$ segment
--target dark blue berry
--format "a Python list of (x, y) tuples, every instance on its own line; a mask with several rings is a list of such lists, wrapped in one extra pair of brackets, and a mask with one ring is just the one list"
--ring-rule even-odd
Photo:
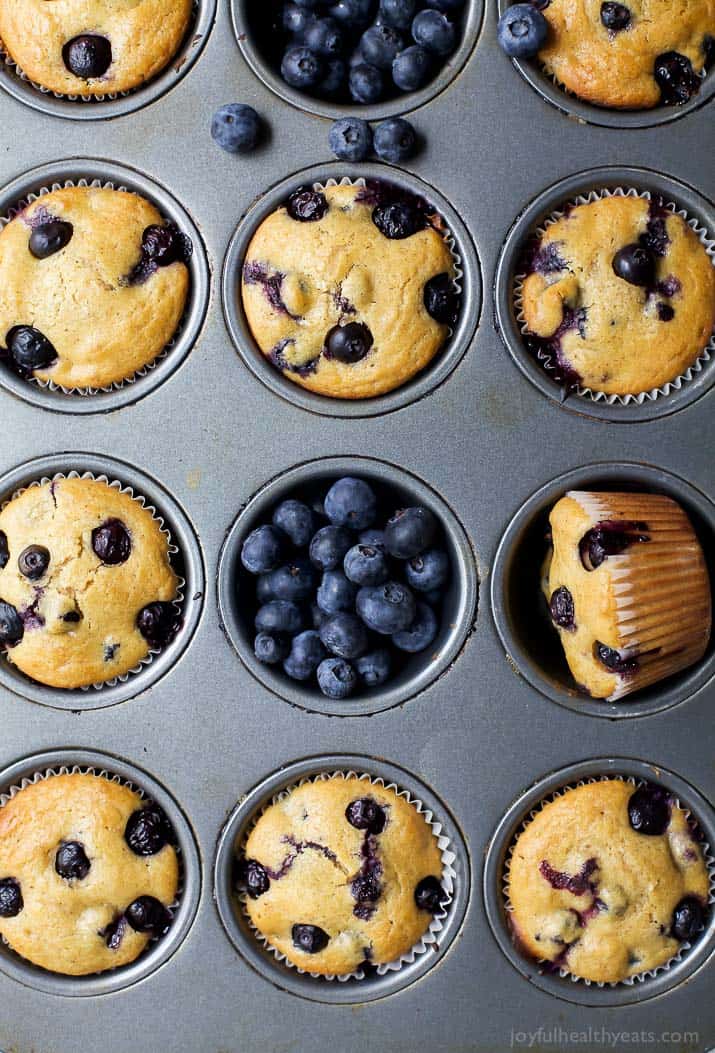
[(449, 556), (442, 549), (429, 549), (411, 558), (406, 565), (406, 576), (409, 586), (421, 592), (429, 592), (435, 589), (439, 589), (448, 581), (450, 570)]
[(330, 938), (328, 934), (320, 927), (308, 924), (296, 924), (292, 926), (291, 935), (293, 945), (298, 949), (308, 954), (313, 954), (318, 953), (326, 947)]
[(13, 367), (22, 376), (28, 376), (34, 371), (40, 369), (46, 369), (57, 361), (58, 355), (53, 345), (39, 330), (32, 326), (21, 325), (12, 327), (8, 332), (6, 338), (7, 347)]
[(22, 910), (24, 906), (22, 894), (19, 882), (15, 879), (11, 877), (0, 878), (0, 917), (8, 918), (17, 916)]
[(628, 801), (628, 814), (631, 827), (638, 833), (651, 836), (658, 836), (664, 834), (669, 825), (671, 816), (669, 799), (665, 790), (652, 784), (647, 783), (634, 791)]
[(155, 897), (143, 894), (127, 906), (125, 916), (132, 929), (143, 934), (149, 934), (156, 937), (166, 933), (171, 923), (171, 915), (167, 908)]
[(357, 684), (357, 677), (354, 669), (348, 662), (341, 658), (329, 658), (322, 661), (317, 670), (317, 678), (320, 689), (326, 697), (337, 700), (345, 699), (353, 693)]
[(392, 665), (390, 653), (387, 649), (380, 649), (359, 657), (354, 663), (357, 674), (363, 684), (368, 687), (379, 686), (388, 680)]
[(245, 153), (253, 151), (261, 138), (262, 122), (257, 112), (249, 105), (234, 103), (222, 106), (213, 116), (210, 129), (212, 138), (222, 149), (232, 153)]
[(257, 576), (256, 585), (256, 598), (259, 605), (265, 604), (276, 598), (272, 590), (270, 583), (270, 572)]
[(357, 613), (369, 628), (383, 635), (392, 635), (407, 629), (413, 623), (417, 610), (416, 600), (408, 587), (396, 582), (389, 582), (382, 585), (362, 587), (358, 593), (356, 603)]
[(320, 220), (327, 212), (329, 208), (328, 202), (324, 194), (309, 187), (302, 186), (292, 193), (288, 200), (286, 208), (291, 218), (300, 222), (312, 222)]
[(328, 618), (332, 616), (323, 611), (316, 602), (312, 602), (310, 605), (311, 620), (313, 628), (319, 631), (321, 627)]
[(332, 654), (338, 657), (351, 660), (358, 657), (366, 651), (368, 644), (368, 636), (363, 622), (354, 614), (344, 611), (332, 615), (322, 624), (319, 632), (322, 643)]
[(162, 267), (167, 266), (179, 260), (186, 260), (187, 256), (191, 254), (191, 245), (190, 240), (171, 224), (153, 224), (145, 228), (142, 235), (142, 251), (143, 261), (138, 265), (139, 270), (146, 267), (147, 263)]
[(59, 251), (69, 243), (73, 234), (73, 226), (70, 222), (59, 220), (50, 220), (39, 225), (33, 229), (29, 239), (29, 251), (36, 259), (45, 259)]
[(529, 3), (518, 3), (509, 7), (499, 20), (498, 29), (498, 42), (507, 55), (518, 58), (527, 58), (534, 57), (545, 43), (548, 33), (548, 22), (542, 13)]
[(289, 635), (294, 635), (300, 631), (303, 625), (303, 616), (299, 607), (293, 602), (277, 599), (268, 602), (259, 608), (256, 614), (254, 625), (259, 632), (278, 633), (285, 633)]
[(155, 601), (141, 609), (137, 616), (136, 624), (140, 633), (152, 648), (164, 647), (174, 639), (182, 624), (182, 617), (174, 603), (163, 601)]
[(270, 587), (276, 599), (297, 602), (308, 599), (315, 587), (317, 578), (315, 568), (307, 559), (299, 558), (287, 564), (278, 568), (270, 573)]
[(395, 57), (392, 66), (392, 78), (395, 84), (401, 91), (408, 92), (417, 91), (427, 83), (433, 72), (433, 58), (430, 52), (420, 45), (415, 44), (406, 48)]
[(173, 839), (171, 827), (165, 814), (159, 806), (153, 803), (135, 811), (129, 816), (125, 828), (124, 837), (128, 846), (134, 854), (141, 856), (148, 856), (156, 854)]
[(431, 875), (422, 879), (415, 888), (414, 897), (417, 908), (436, 915), (441, 909), (446, 899), (446, 895), (438, 878)]
[(404, 47), (404, 40), (400, 33), (391, 26), (383, 24), (381, 25), (374, 25), (367, 29), (360, 40), (360, 50), (365, 62), (381, 70), (389, 70), (396, 56)]
[(336, 325), (329, 330), (325, 339), (325, 349), (326, 357), (340, 361), (347, 364), (353, 364), (361, 360), (366, 356), (373, 344), (372, 332), (365, 323), (350, 322), (343, 325)]
[(294, 546), (301, 548), (308, 546), (316, 528), (316, 521), (314, 512), (303, 502), (293, 499), (283, 500), (275, 509), (272, 518), (273, 525), (287, 534)]
[(283, 664), (283, 669), (290, 678), (300, 681), (306, 681), (314, 675), (320, 663), (327, 655), (318, 633), (314, 630), (306, 630), (293, 638), (290, 652)]
[(390, 574), (384, 549), (358, 544), (347, 552), (344, 561), (344, 570), (346, 575), (350, 580), (358, 585), (377, 585), (386, 581)]
[(344, 24), (350, 29), (360, 28), (368, 23), (372, 14), (373, 0), (338, 0), (329, 9), (330, 15), (339, 22)]
[(350, 162), (357, 162), (366, 160), (371, 153), (373, 141), (371, 126), (364, 120), (354, 117), (347, 117), (334, 122), (329, 133), (329, 145), (332, 152), (338, 159)]
[(568, 588), (561, 586), (552, 593), (549, 606), (552, 621), (558, 626), (568, 631), (572, 631), (576, 628), (575, 621), (575, 608), (572, 594)]
[(325, 75), (325, 66), (321, 58), (314, 52), (303, 46), (292, 46), (286, 51), (281, 64), (281, 74), (286, 83), (294, 87), (304, 89), (315, 87)]
[(455, 26), (442, 12), (432, 9), (426, 9), (421, 11), (416, 15), (412, 24), (412, 35), (415, 42), (440, 56), (446, 56), (454, 50), (457, 40), (457, 34)]
[(656, 58), (654, 68), (654, 77), (661, 91), (661, 100), (664, 105), (682, 105), (698, 92), (700, 85), (700, 79), (694, 71), (690, 61), (685, 55), (672, 51), (660, 55)]
[[(430, 0), (430, 7), (434, 8), (448, 14), (454, 15), (464, 7), (465, 0)], [(550, 0), (546, 0), (547, 4)]]
[(61, 843), (56, 853), (55, 860), (55, 870), (59, 876), (67, 880), (83, 880), (90, 871), (91, 865), (82, 844), (76, 840)]
[(358, 536), (358, 543), (367, 546), (386, 551), (385, 546), (384, 531), (375, 528), (371, 528), (361, 532)]
[(326, 495), (324, 505), (326, 514), (332, 523), (339, 526), (347, 526), (355, 530), (364, 530), (374, 523), (377, 513), (377, 504), (374, 492), (368, 484), (359, 478), (345, 477), (336, 481), (330, 488)]
[(43, 546), (37, 545), (30, 545), (21, 552), (18, 558), (18, 568), (21, 574), (29, 580), (34, 581), (41, 579), (46, 572), (50, 562), (50, 553), (48, 549)]
[(691, 941), (704, 927), (704, 910), (701, 902), (695, 896), (685, 896), (676, 906), (673, 912), (671, 931), (673, 936), (682, 941)]
[(105, 74), (112, 62), (112, 54), (110, 42), (106, 37), (92, 34), (83, 34), (73, 38), (65, 44), (62, 50), (63, 61), (67, 69), (77, 77), (88, 80), (101, 77)]
[(638, 667), (638, 660), (636, 656), (629, 656), (623, 653), (619, 650), (611, 647), (599, 641), (595, 641), (594, 648), (595, 657), (609, 670), (620, 675), (627, 675), (636, 671)]
[(9, 558), (9, 549), (7, 537), (4, 531), (0, 530), (0, 569), (3, 569), (7, 565)]
[(347, 806), (345, 814), (348, 823), (357, 829), (365, 831), (373, 835), (379, 835), (384, 830), (387, 820), (387, 816), (383, 807), (372, 797), (366, 796), (354, 800)]
[(353, 536), (347, 527), (330, 524), (318, 530), (311, 541), (309, 551), (310, 558), (314, 565), (323, 570), (332, 570), (342, 567), (344, 556), (353, 544)]
[(617, 32), (625, 29), (630, 25), (632, 17), (631, 12), (628, 7), (623, 4), (615, 2), (602, 2), (600, 12), (600, 19), (604, 27), (612, 32)]
[(92, 531), (92, 548), (103, 564), (113, 566), (126, 562), (131, 553), (131, 538), (125, 525), (120, 519), (110, 518)]
[(401, 650), (410, 653), (418, 653), (426, 649), (435, 639), (438, 629), (437, 619), (431, 607), (422, 602), (418, 602), (416, 614), (414, 619), (407, 629), (393, 634), (392, 638), (393, 644)]
[(429, 315), (441, 324), (454, 325), (459, 311), (459, 294), (450, 275), (445, 271), (427, 280), (425, 284), (423, 294), (423, 303)]
[(384, 93), (384, 80), (382, 72), (376, 67), (362, 61), (352, 67), (349, 74), (349, 89), (351, 97), (356, 103), (373, 104), (381, 100)]
[(317, 18), (309, 21), (303, 33), (303, 42), (307, 48), (324, 58), (334, 58), (339, 57), (343, 49), (343, 36), (339, 26), (332, 18)]
[(325, 613), (330, 614), (354, 610), (357, 587), (349, 581), (342, 571), (337, 569), (324, 571), (322, 580), (317, 592), (317, 604)]
[(123, 940), (127, 925), (125, 915), (121, 915), (107, 925), (104, 929), (99, 931), (98, 935), (104, 937), (105, 943), (108, 949), (114, 951), (118, 950)]
[(285, 537), (271, 525), (262, 525), (252, 531), (243, 543), (241, 551), (241, 560), (246, 570), (253, 574), (262, 574), (273, 570), (279, 565), (284, 554), (285, 546)]
[(251, 898), (256, 899), (267, 892), (270, 886), (270, 881), (264, 866), (256, 860), (247, 858), (240, 861), (237, 870), (237, 883), (240, 889), (245, 889)]
[(379, 9), (379, 13), (384, 23), (400, 30), (406, 30), (410, 28), (416, 9), (416, 0), (380, 0)]
[(417, 137), (413, 126), (405, 118), (395, 117), (381, 122), (376, 128), (374, 134), (374, 148), (377, 156), (388, 163), (397, 164), (411, 158), (417, 150)]
[(648, 287), (653, 286), (655, 279), (655, 260), (653, 254), (645, 247), (637, 243), (633, 243), (621, 248), (613, 257), (612, 266), (614, 273), (620, 278), (633, 285)]
[(414, 202), (407, 200), (393, 201), (376, 206), (372, 214), (372, 220), (383, 235), (392, 240), (401, 240), (409, 237), (425, 227), (422, 214)]
[(290, 645), (287, 638), (277, 633), (273, 634), (262, 632), (257, 634), (254, 641), (254, 653), (256, 658), (263, 663), (268, 664), (277, 664), (281, 662), (288, 656), (290, 649)]
[(285, 31), (290, 34), (296, 36), (300, 36), (305, 29), (311, 17), (308, 10), (295, 3), (288, 2), (283, 5), (282, 14), (282, 25)]
[(388, 521), (385, 528), (385, 541), (388, 553), (396, 558), (406, 560), (418, 555), (429, 547), (437, 533), (438, 525), (434, 514), (427, 508), (419, 506), (398, 510)]
[(24, 633), (24, 628), (23, 623), (14, 606), (0, 599), (0, 645), (10, 646), (14, 646), (22, 640)]

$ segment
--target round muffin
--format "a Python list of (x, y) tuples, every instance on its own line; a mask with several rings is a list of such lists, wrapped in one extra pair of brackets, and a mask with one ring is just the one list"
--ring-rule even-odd
[(435, 913), (440, 913), (446, 896), (439, 881), (442, 870), (440, 849), (429, 825), (415, 807), (392, 790), (354, 776), (307, 782), (265, 810), (250, 834), (239, 867), (239, 888), (247, 890), (246, 908), (251, 921), (271, 945), (297, 967), (312, 973), (334, 975), (351, 973), (367, 961), (373, 966), (395, 960), (408, 951), (427, 931)]
[(507, 893), (511, 908), (509, 916), (517, 941), (533, 958), (550, 962), (577, 977), (601, 983), (615, 983), (666, 964), (676, 953), (684, 940), (692, 941), (703, 928), (709, 892), (709, 880), (703, 853), (684, 812), (662, 788), (647, 783), (637, 789), (632, 784), (616, 778), (571, 788), (542, 808), (516, 838), (507, 877)]
[(523, 282), (522, 307), (527, 344), (542, 362), (546, 360), (563, 383), (615, 395), (640, 394), (673, 381), (692, 365), (710, 341), (715, 323), (715, 268), (702, 243), (683, 218), (667, 210), (660, 199), (612, 196), (569, 208), (530, 246), (522, 265), (527, 275)]
[(93, 96), (128, 91), (148, 81), (163, 69), (176, 53), (188, 28), (191, 14), (191, 0), (86, 0), (80, 3), (75, 0), (14, 0), (0, 6), (0, 40), (12, 59), (30, 80), (56, 93), (72, 95)]
[(356, 399), (377, 396), (401, 386), (427, 366), (445, 342), (459, 310), (452, 256), (444, 239), (442, 221), (425, 202), (390, 184), (374, 181), (365, 186), (349, 185), (327, 186), (322, 192), (303, 187), (258, 226), (246, 253), (242, 279), (242, 300), (249, 326), (263, 354), (292, 381), (312, 391), (335, 398)]
[(600, 106), (624, 109), (646, 109), (662, 104), (676, 105), (684, 103), (699, 90), (702, 76), (710, 60), (715, 29), (715, 1), (708, 0), (630, 0), (622, 4), (596, 0), (547, 0), (538, 5), (549, 25), (547, 40), (538, 55), (546, 71), (570, 91), (587, 101)]
[(191, 249), (188, 240), (170, 225), (165, 225), (157, 208), (137, 194), (106, 188), (70, 187), (42, 195), (11, 220), (0, 232), (0, 341), (5, 341), (7, 364), (23, 376), (32, 376), (68, 389), (101, 388), (126, 379), (154, 361), (170, 341), (184, 312), (190, 279), (185, 261)]
[(152, 938), (163, 935), (172, 920), (167, 908), (175, 901), (180, 873), (171, 828), (164, 813), (126, 786), (90, 773), (50, 775), (19, 790), (0, 810), (0, 934), (17, 954), (38, 966), (57, 973), (78, 976), (110, 970), (134, 961)]
[(36, 681), (53, 687), (74, 688), (97, 684), (126, 674), (152, 651), (169, 641), (180, 626), (180, 616), (173, 602), (177, 593), (177, 577), (170, 564), (169, 541), (152, 515), (139, 501), (105, 482), (86, 478), (62, 478), (29, 488), (9, 502), (0, 513), (0, 643), (9, 662)]

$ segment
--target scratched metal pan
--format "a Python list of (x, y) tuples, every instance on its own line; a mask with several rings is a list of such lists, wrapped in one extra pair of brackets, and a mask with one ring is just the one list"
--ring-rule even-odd
[[(715, 1048), (713, 924), (679, 967), (626, 989), (593, 990), (556, 975), (544, 975), (511, 944), (500, 885), (504, 854), (524, 813), (565, 781), (613, 773), (649, 777), (675, 789), (712, 837), (714, 661), (712, 646), (698, 666), (615, 706), (579, 695), (541, 612), (536, 562), (550, 505), (570, 486), (664, 491), (682, 503), (713, 560), (713, 363), (671, 395), (624, 407), (562, 394), (522, 349), (509, 291), (521, 239), (566, 197), (627, 182), (637, 191), (662, 192), (709, 230), (713, 225), (713, 74), (684, 108), (627, 114), (586, 106), (546, 79), (536, 65), (508, 61), (495, 43), (500, 0), (469, 1), (462, 42), (449, 66), (424, 90), (360, 112), (374, 120), (398, 111), (410, 114), (424, 146), (407, 167), (338, 165), (327, 147), (332, 107), (285, 88), (252, 36), (248, 0), (199, 0), (193, 29), (175, 62), (154, 82), (126, 97), (87, 104), (42, 93), (4, 64), (0, 69), (0, 214), (27, 193), (66, 179), (118, 181), (151, 199), (193, 239), (191, 303), (180, 336), (148, 375), (116, 391), (81, 397), (40, 389), (0, 370), (0, 499), (38, 474), (87, 470), (117, 478), (150, 499), (172, 530), (186, 580), (184, 628), (171, 649), (126, 684), (92, 693), (47, 691), (21, 677), (0, 659), (0, 788), (56, 764), (99, 765), (164, 802), (183, 842), (186, 898), (175, 928), (132, 967), (82, 982), (42, 973), (0, 948), (0, 1049), (5, 1053), (157, 1053), (264, 1053), (275, 1050), (491, 1051), (548, 1044), (548, 1032), (648, 1032), (651, 1051), (673, 1051), (672, 1032), (691, 1053)], [(463, 313), (443, 354), (407, 387), (364, 406), (311, 396), (261, 359), (244, 322), (237, 293), (243, 249), (256, 223), (302, 181), (378, 175), (423, 193), (451, 225), (466, 275)], [(425, 500), (441, 517), (455, 570), (436, 663), (414, 662), (387, 691), (341, 706), (254, 665), (236, 555), (243, 531), (269, 513), (274, 496), (309, 490), (353, 467), (372, 477), (386, 498)], [(399, 971), (338, 984), (291, 971), (254, 940), (230, 888), (234, 854), (258, 809), (291, 781), (347, 766), (396, 784), (428, 804), (455, 846), (456, 894), (438, 945)], [(234, 100), (253, 104), (265, 118), (268, 133), (256, 153), (239, 159), (216, 148), (207, 131), (215, 108)]]

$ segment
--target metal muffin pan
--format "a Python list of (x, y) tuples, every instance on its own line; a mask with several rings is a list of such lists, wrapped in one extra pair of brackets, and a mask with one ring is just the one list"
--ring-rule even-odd
[[(673, 693), (665, 709), (635, 695), (622, 711), (639, 719), (598, 719), (580, 699), (561, 706), (534, 686), (498, 633), (491, 597), (501, 573), (496, 553), (514, 518), (540, 490), (572, 472), (628, 469), (628, 480), (672, 492), (711, 537), (713, 387), (668, 416), (652, 415), (626, 428), (585, 411), (567, 412), (525, 377), (495, 328), (493, 282), (513, 222), (547, 190), (582, 173), (631, 170), (676, 183), (679, 195), (712, 209), (713, 102), (705, 95), (681, 111), (647, 115), (669, 123), (632, 130), (615, 118), (609, 128), (567, 116), (531, 88), (496, 45), (497, 0), (473, 7), (478, 28), (461, 71), (429, 100), (401, 98), (425, 145), (404, 170), (384, 165), (346, 166), (329, 160), (329, 121), (310, 113), (310, 100), (285, 101), (256, 74), (236, 44), (230, 0), (219, 0), (213, 28), (189, 74), (146, 106), (153, 84), (118, 102), (136, 111), (110, 121), (111, 104), (61, 103), (68, 120), (41, 112), (0, 90), (0, 187), (25, 186), (23, 173), (48, 170), (82, 178), (89, 158), (144, 193), (168, 216), (177, 201), (198, 231), (211, 291), (194, 345), (165, 383), (153, 381), (175, 348), (125, 402), (60, 396), (70, 413), (51, 412), (55, 401), (37, 402), (0, 387), (0, 476), (15, 488), (40, 473), (82, 468), (115, 475), (154, 502), (197, 575), (191, 617), (175, 648), (128, 683), (127, 704), (103, 705), (104, 692), (85, 693), (69, 707), (31, 704), (26, 683), (0, 678), (0, 770), (42, 751), (107, 752), (165, 786), (189, 818), (205, 868), (194, 923), (164, 966), (109, 997), (53, 997), (0, 970), (0, 1049), (7, 1053), (106, 1051), (110, 1053), (257, 1053), (290, 1048), (355, 1053), (378, 1046), (390, 1053), (518, 1049), (515, 1034), (553, 1028), (653, 1032), (652, 1053), (673, 1053), (664, 1031), (698, 1032), (687, 1053), (704, 1053), (715, 1045), (712, 957), (656, 998), (590, 1010), (531, 984), (502, 951), (490, 926), (483, 891), (485, 853), (513, 801), (545, 773), (595, 758), (633, 758), (676, 773), (707, 800), (715, 798), (710, 735), (715, 679), (698, 668), (661, 690)], [(286, 478), (327, 458), (361, 458), (426, 491), (462, 528), (453, 535), (481, 582), (478, 617), (457, 659), (388, 709), (339, 719), (292, 704), (238, 659), (219, 608), (218, 562), (231, 527)], [(238, 950), (221, 922), (212, 875), (222, 830), (253, 788), (346, 755), (358, 757), (362, 767), (425, 786), (466, 844), (465, 913), (442, 957), (403, 987), (357, 990), (343, 1006), (288, 995), (286, 975), (260, 960), (260, 946), (238, 935)], [(375, 406), (316, 399), (263, 363), (232, 321), (221, 287), (241, 263), (237, 241), (296, 184), (310, 178), (376, 174), (416, 184), (464, 241), (459, 254), (473, 262), (472, 293), (461, 350), (450, 359), (452, 343), (420, 378)], [(208, 127), (216, 107), (234, 101), (251, 103), (270, 129), (256, 154), (236, 158), (212, 144)], [(55, 104), (32, 90), (32, 102)]]

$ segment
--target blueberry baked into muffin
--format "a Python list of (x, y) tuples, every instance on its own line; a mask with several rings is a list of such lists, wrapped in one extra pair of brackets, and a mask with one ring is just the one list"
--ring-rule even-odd
[(709, 895), (709, 878), (697, 830), (690, 825), (686, 813), (663, 787), (645, 783), (638, 787), (620, 779), (609, 779), (566, 790), (536, 813), (516, 839), (507, 873), (507, 894), (510, 906), (509, 918), (516, 941), (527, 954), (577, 977), (600, 983), (617, 983), (665, 964), (676, 955), (684, 942), (692, 943), (704, 927)]
[(61, 478), (25, 489), (0, 511), (0, 646), (9, 662), (34, 680), (50, 686), (70, 689), (102, 683), (128, 673), (152, 652), (170, 642), (180, 625), (180, 614), (175, 602), (178, 580), (170, 562), (169, 541), (156, 519), (138, 500), (103, 481), (86, 478)]
[(191, 15), (191, 0), (54, 0), (13, 0), (0, 5), (0, 42), (21, 71), (33, 82), (56, 93), (83, 96), (94, 96), (129, 91), (151, 79), (168, 64), (177, 51), (188, 28)]
[(0, 231), (0, 343), (6, 343), (0, 355), (18, 375), (52, 382), (66, 389), (102, 388), (132, 377), (137, 371), (153, 362), (171, 340), (183, 315), (189, 288), (189, 274), (186, 262), (192, 248), (188, 239), (172, 226), (165, 224), (155, 206), (135, 193), (107, 188), (69, 187), (42, 195), (19, 213)]
[(250, 834), (238, 865), (238, 888), (246, 893), (246, 909), (251, 922), (270, 945), (296, 966), (311, 973), (334, 975), (351, 973), (368, 962), (372, 967), (398, 959), (425, 935), (435, 914), (441, 914), (448, 898), (440, 879), (442, 866), (440, 850), (430, 826), (414, 806), (391, 789), (351, 776), (307, 782), (266, 808)]
[(594, 697), (615, 701), (691, 666), (702, 658), (709, 642), (711, 627), (711, 601), (709, 577), (700, 543), (684, 511), (672, 499), (658, 494), (600, 493), (572, 491), (556, 503), (550, 514), (552, 549), (547, 560), (545, 590), (552, 621), (557, 630), (575, 682)]
[(172, 828), (162, 810), (126, 786), (89, 772), (49, 775), (20, 789), (0, 810), (0, 935), (20, 957), (53, 972), (75, 976), (103, 972), (135, 961), (151, 940), (163, 936), (171, 922), (170, 907), (177, 897), (179, 869)]
[(655, 389), (677, 378), (692, 366), (712, 337), (715, 320), (715, 268), (701, 241), (683, 218), (667, 209), (662, 200), (628, 196), (611, 196), (570, 207), (528, 246), (520, 267), (526, 275), (521, 292), (526, 347), (567, 387), (579, 386), (614, 395), (634, 395)]
[(425, 368), (446, 342), (459, 308), (453, 260), (445, 239), (442, 221), (424, 201), (401, 189), (379, 180), (365, 185), (337, 185), (318, 190), (302, 187), (260, 224), (247, 250), (242, 277), (242, 300), (248, 323), (262, 353), (292, 381), (321, 395), (350, 399), (374, 397), (399, 387)]

